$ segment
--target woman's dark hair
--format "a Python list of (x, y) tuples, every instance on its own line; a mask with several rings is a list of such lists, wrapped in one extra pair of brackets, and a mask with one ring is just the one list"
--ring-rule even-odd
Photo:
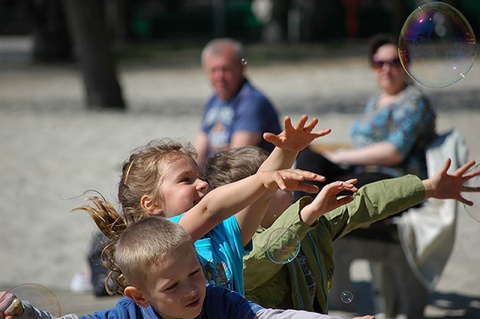
[(397, 46), (398, 43), (397, 38), (389, 34), (377, 34), (371, 38), (369, 48), (369, 52), (368, 61), (370, 65), (372, 65), (373, 59), (373, 57), (377, 52), (380, 47), (387, 44), (392, 44), (396, 46)]

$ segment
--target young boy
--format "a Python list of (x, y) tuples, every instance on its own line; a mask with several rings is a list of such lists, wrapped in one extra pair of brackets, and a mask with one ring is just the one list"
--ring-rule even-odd
[[(119, 300), (114, 308), (107, 309), (80, 317), (82, 319), (168, 319), (178, 318), (189, 319), (212, 319), (223, 318), (227, 319), (274, 318), (325, 319), (334, 317), (304, 311), (267, 309), (247, 300), (242, 295), (221, 287), (206, 286), (202, 268), (196, 256), (195, 248), (191, 238), (178, 224), (161, 217), (148, 217), (130, 226), (122, 232), (115, 245), (115, 262), (123, 276), (124, 281), (121, 287), (126, 297)], [(0, 293), (0, 319), (52, 319), (51, 315), (34, 307), (26, 302), (21, 305), (13, 295)], [(68, 319), (79, 318), (75, 315), (67, 315)], [(373, 319), (373, 316), (364, 316), (363, 319)]]
[[(455, 199), (467, 205), (473, 204), (461, 196), (461, 192), (474, 191), (478, 192), (480, 188), (470, 188), (463, 186), (464, 182), (480, 173), (466, 173), (476, 162), (471, 161), (462, 166), (450, 175), (446, 173), (451, 163), (448, 159), (443, 167), (431, 178), (423, 180), (411, 175), (369, 184), (359, 189), (352, 202), (325, 214), (332, 209), (331, 202), (333, 196), (321, 196), (331, 192), (335, 192), (338, 182), (326, 185), (316, 198), (304, 197), (290, 206), (291, 194), (279, 191), (271, 201), (271, 205), (253, 239), (253, 251), (244, 257), (244, 277), (246, 297), (266, 307), (303, 309), (327, 314), (328, 297), (335, 269), (333, 258), (333, 242), (354, 229), (367, 225), (413, 206), (428, 198)], [(250, 175), (254, 173), (266, 155), (263, 151), (250, 147), (244, 147), (218, 152), (208, 159), (205, 166), (205, 174), (212, 189)], [(299, 255), (289, 264), (278, 264), (271, 261), (267, 254), (267, 239), (274, 230), (286, 227), (295, 231), (302, 241)]]

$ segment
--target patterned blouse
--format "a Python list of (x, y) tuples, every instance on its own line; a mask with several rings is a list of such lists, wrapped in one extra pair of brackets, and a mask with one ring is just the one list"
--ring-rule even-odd
[(357, 172), (380, 172), (396, 177), (404, 175), (408, 173), (416, 175), (423, 179), (428, 177), (425, 156), (426, 145), (436, 136), (436, 113), (427, 97), (415, 86), (409, 85), (404, 91), (400, 100), (380, 108), (376, 107), (381, 94), (380, 92), (370, 99), (363, 114), (355, 120), (350, 129), (351, 139), (354, 148), (361, 148), (376, 142), (387, 141), (393, 143), (404, 157), (404, 161), (396, 166), (369, 165), (356, 167)]

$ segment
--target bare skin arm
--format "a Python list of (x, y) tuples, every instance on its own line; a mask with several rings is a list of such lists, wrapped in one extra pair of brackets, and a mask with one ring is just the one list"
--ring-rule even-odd
[(287, 169), (285, 170), (266, 172), (261, 172), (231, 184), (224, 185), (215, 189), (210, 192), (196, 205), (192, 208), (180, 219), (179, 223), (192, 237), (195, 240), (203, 236), (220, 222), (240, 211), (258, 199), (269, 189), (293, 190), (297, 189), (309, 192), (314, 192), (318, 190), (315, 186), (303, 183), (306, 180), (319, 180), (318, 175), (307, 171)]
[[(313, 118), (307, 125), (308, 116), (304, 115), (298, 120), (297, 125), (293, 126), (290, 118), (285, 116), (284, 123), (285, 130), (277, 135), (270, 133), (264, 133), (265, 139), (276, 146), (270, 155), (260, 167), (258, 171), (270, 171), (290, 168), (293, 164), (299, 151), (303, 149), (311, 143), (316, 138), (329, 134), (331, 130), (329, 129), (313, 131), (318, 122), (318, 118)], [(272, 197), (277, 190), (271, 189), (264, 193), (260, 198), (244, 209), (235, 215), (238, 224), (241, 230), (243, 246), (250, 241), (258, 227), (262, 221), (269, 205)], [(318, 181), (324, 181), (324, 176), (318, 176)], [(315, 192), (319, 191), (316, 188)]]
[(261, 142), (262, 138), (262, 133), (258, 132), (238, 131), (234, 133), (233, 134), (231, 139), (230, 148), (234, 148), (244, 146), (253, 145), (257, 145)]
[(362, 148), (356, 149), (344, 149), (336, 151), (323, 152), (322, 155), (333, 163), (353, 165), (378, 165), (393, 166), (402, 162), (404, 158), (403, 157), (395, 145), (389, 142), (378, 142)]
[(196, 160), (199, 166), (203, 166), (208, 156), (208, 144), (209, 146), (208, 140), (208, 136), (203, 132), (199, 132), (196, 138), (195, 143), (195, 147), (197, 151), (198, 155)]

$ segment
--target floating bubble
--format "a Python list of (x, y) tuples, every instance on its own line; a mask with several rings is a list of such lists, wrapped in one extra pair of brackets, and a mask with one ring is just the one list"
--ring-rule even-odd
[(298, 235), (294, 231), (287, 227), (283, 227), (274, 230), (268, 237), (266, 251), (268, 256), (274, 263), (281, 264), (286, 264), (292, 261), (297, 256), (301, 246), (300, 239)]
[(247, 65), (248, 63), (247, 59), (243, 58), (242, 57), (241, 62), (243, 65)]
[(433, 88), (443, 88), (454, 84), (463, 79), (472, 67), (476, 54), (476, 41), (474, 33), (468, 21), (457, 9), (447, 3), (439, 2), (430, 2), (419, 7), (410, 14), (401, 29), (398, 46), (400, 60), (408, 75), (422, 85)]
[[(476, 192), (466, 192), (461, 194), (467, 199), (473, 202), (474, 204), (473, 206), (463, 205), (466, 211), (472, 218), (478, 222), (480, 222), (480, 193)], [(467, 181), (464, 185), (466, 186), (475, 187), (480, 187), (480, 176), (477, 176)], [(470, 169), (471, 172), (476, 171), (480, 169), (480, 163)]]
[[(59, 302), (55, 294), (49, 289), (41, 285), (37, 284), (27, 283), (12, 288), (7, 292), (15, 295), (18, 299), (22, 301), (26, 301), (35, 307), (42, 310), (47, 312), (56, 317), (61, 317), (61, 310)], [(0, 300), (0, 304), (4, 297), (5, 299), (6, 294)]]
[(342, 302), (347, 303), (351, 303), (353, 301), (354, 297), (352, 292), (348, 291), (343, 291), (341, 294), (340, 299), (341, 297)]

